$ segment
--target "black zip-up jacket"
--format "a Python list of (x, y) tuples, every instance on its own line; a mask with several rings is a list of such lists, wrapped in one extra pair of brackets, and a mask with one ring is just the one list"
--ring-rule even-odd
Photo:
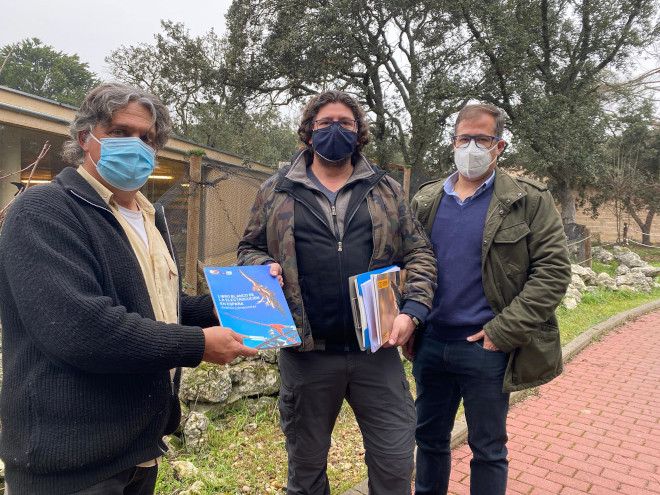
[(431, 305), (436, 284), (436, 264), (431, 245), (421, 226), (415, 219), (402, 187), (358, 153), (354, 155), (354, 172), (348, 182), (339, 190), (334, 209), (326, 202), (318, 201), (314, 187), (307, 178), (307, 165), (311, 163), (310, 151), (297, 155), (290, 167), (286, 167), (262, 184), (257, 194), (244, 235), (238, 246), (238, 265), (253, 265), (277, 262), (282, 266), (284, 282), (283, 291), (302, 340), (301, 351), (353, 348), (355, 330), (351, 323), (352, 315), (348, 290), (348, 277), (352, 274), (397, 264), (408, 272), (403, 290), (403, 312), (411, 314), (423, 321)]
[[(123, 229), (99, 195), (75, 169), (67, 168), (50, 184), (30, 188), (20, 196), (10, 210), (0, 236), (0, 307), (4, 376), (0, 400), (0, 455), (5, 463), (7, 483), (13, 495), (54, 495), (73, 492), (94, 484), (132, 466), (157, 457), (165, 451), (161, 436), (174, 430), (180, 419), (179, 402), (169, 369), (183, 366), (194, 367), (202, 360), (205, 344), (202, 328), (216, 324), (210, 296), (180, 297), (180, 321), (191, 326), (156, 322), (147, 289), (138, 261)], [(156, 223), (168, 246), (172, 247), (161, 206), (157, 208)]]
[[(381, 171), (369, 177), (350, 184), (350, 197), (344, 217), (344, 232), (339, 234), (337, 214), (332, 214), (332, 223), (329, 223), (314, 192), (301, 183), (292, 181), (282, 175), (275, 190), (287, 193), (296, 201), (294, 214), (296, 219), (295, 240), (299, 281), (303, 302), (316, 342), (323, 342), (325, 350), (359, 350), (354, 324), (347, 281), (349, 277), (368, 271), (373, 249), (372, 224), (366, 201), (367, 194), (385, 173)], [(337, 249), (337, 239), (341, 239), (342, 250)]]

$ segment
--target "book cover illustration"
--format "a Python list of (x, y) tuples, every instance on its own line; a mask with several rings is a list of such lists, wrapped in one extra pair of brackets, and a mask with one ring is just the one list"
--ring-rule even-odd
[(364, 282), (370, 282), (370, 278), (372, 274), (378, 273), (399, 268), (395, 266), (389, 266), (349, 277), (349, 289), (356, 333), (361, 350), (365, 350), (371, 348), (371, 342), (369, 330), (369, 326), (367, 320), (367, 310), (364, 303), (365, 297), (371, 300), (372, 296), (365, 296), (362, 289)]
[(378, 344), (380, 348), (390, 337), (394, 320), (399, 313), (399, 309), (401, 302), (401, 294), (399, 289), (400, 281), (400, 272), (397, 270), (371, 275), (373, 295), (375, 302), (375, 314), (376, 326), (378, 330)]
[(264, 349), (299, 345), (301, 342), (282, 290), (276, 278), (270, 276), (270, 265), (255, 265), (252, 266), (204, 267), (204, 271), (221, 325), (232, 329), (243, 336), (243, 343), (247, 346), (259, 349)]

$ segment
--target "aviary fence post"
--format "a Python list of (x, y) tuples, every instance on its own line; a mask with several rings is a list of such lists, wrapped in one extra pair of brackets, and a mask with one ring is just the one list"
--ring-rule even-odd
[(403, 186), (405, 194), (406, 199), (410, 201), (410, 187), (411, 171), (411, 167), (408, 167), (404, 166), (403, 171)]
[(188, 203), (186, 255), (185, 272), (186, 292), (190, 295), (197, 295), (197, 270), (199, 247), (200, 215), (202, 196), (201, 182), (202, 176), (202, 154), (190, 154), (190, 159), (189, 163), (190, 171), (190, 178)]
[(409, 166), (398, 164), (390, 164), (389, 167), (397, 170), (402, 171), (403, 178), (403, 182), (402, 186), (404, 190), (405, 198), (410, 201), (410, 191), (411, 171), (411, 167)]
[(591, 234), (589, 230), (585, 225), (573, 223), (568, 223), (564, 225), (564, 229), (567, 239), (567, 245), (571, 261), (580, 265), (591, 268)]

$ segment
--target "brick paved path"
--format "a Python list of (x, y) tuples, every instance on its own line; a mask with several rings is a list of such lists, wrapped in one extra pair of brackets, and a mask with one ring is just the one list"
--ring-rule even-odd
[[(654, 312), (641, 317), (610, 333), (578, 355), (565, 366), (564, 374), (550, 383), (539, 388), (539, 395), (528, 399), (511, 408), (508, 421), (509, 475), (508, 494), (542, 495), (547, 494), (573, 495), (578, 494), (610, 495), (631, 494), (660, 494), (660, 312)], [(453, 494), (469, 494), (469, 448), (466, 444), (453, 452), (452, 479), (449, 492)]]

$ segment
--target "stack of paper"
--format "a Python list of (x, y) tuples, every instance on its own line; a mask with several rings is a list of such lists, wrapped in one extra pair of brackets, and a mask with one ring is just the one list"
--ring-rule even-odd
[(393, 321), (399, 313), (401, 304), (400, 279), (400, 269), (396, 266), (391, 266), (358, 275), (348, 279), (357, 337), (362, 350), (369, 348), (373, 352), (379, 349), (389, 338), (393, 325)]

